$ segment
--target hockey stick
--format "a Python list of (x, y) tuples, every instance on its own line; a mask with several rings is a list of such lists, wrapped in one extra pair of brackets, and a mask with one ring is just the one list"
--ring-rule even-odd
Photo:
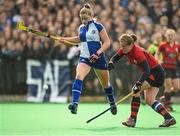
[[(107, 109), (94, 117), (88, 120), (86, 123), (88, 123), (102, 115), (108, 111), (111, 110), (111, 107)], [(134, 91), (131, 92), (127, 95), (125, 96), (121, 99), (116, 102), (116, 106), (117, 105), (122, 102), (129, 97), (132, 96), (133, 92)]]
[[(57, 40), (57, 41), (61, 39), (61, 37), (53, 36), (54, 35), (49, 35), (48, 33), (33, 29), (34, 28), (30, 28), (26, 26), (25, 26), (23, 21), (19, 21), (17, 24), (17, 28), (20, 30), (21, 30), (25, 31), (30, 32), (39, 36), (41, 36), (53, 39), (53, 40)], [(77, 43), (70, 42), (66, 40), (64, 40), (64, 43), (71, 45), (77, 45)]]

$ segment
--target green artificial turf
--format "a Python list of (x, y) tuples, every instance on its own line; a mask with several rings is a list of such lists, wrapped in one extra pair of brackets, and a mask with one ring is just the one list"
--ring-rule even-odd
[(121, 122), (126, 120), (129, 115), (130, 111), (130, 104), (122, 104), (118, 105), (118, 114), (115, 116), (108, 112), (98, 118), (87, 124), (86, 121), (101, 112), (108, 108), (109, 105), (105, 104), (89, 103), (80, 103), (78, 110), (78, 114), (76, 115), (71, 114), (67, 109), (68, 105), (66, 104), (50, 104), (16, 103), (0, 103), (0, 135), (37, 135), (41, 136), (45, 135), (48, 136), (52, 135), (57, 136), (94, 136), (98, 135), (105, 136), (120, 136), (135, 135), (139, 136), (143, 135), (150, 136), (172, 135), (180, 135), (180, 105), (175, 105), (176, 110), (177, 111), (171, 114), (176, 118), (177, 122), (175, 126), (168, 128), (160, 128), (157, 126), (163, 122), (163, 118), (152, 110), (151, 107), (141, 105), (140, 111), (139, 111), (137, 123), (135, 128), (128, 128), (121, 125)]

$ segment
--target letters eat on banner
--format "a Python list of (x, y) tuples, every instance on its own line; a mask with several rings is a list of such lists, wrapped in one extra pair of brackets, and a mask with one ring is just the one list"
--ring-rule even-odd
[(67, 61), (52, 60), (44, 61), (31, 60), (27, 60), (26, 68), (27, 70), (27, 86), (28, 92), (27, 97), (27, 101), (32, 102), (41, 102), (45, 101), (54, 102), (60, 102), (62, 103), (67, 102), (67, 99), (69, 95), (71, 87), (70, 74), (69, 62)]

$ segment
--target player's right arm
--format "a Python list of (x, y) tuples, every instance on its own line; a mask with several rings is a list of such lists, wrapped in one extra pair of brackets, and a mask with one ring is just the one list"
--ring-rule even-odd
[(79, 42), (80, 44), (80, 40), (79, 36), (75, 36), (73, 37), (61, 37), (59, 41), (59, 42), (64, 43), (66, 43), (63, 41), (66, 41), (78, 44)]
[[(77, 36), (69, 37), (61, 37), (59, 41), (60, 42), (65, 44), (64, 40), (65, 41), (66, 41), (74, 43), (77, 45), (81, 42), (80, 37), (80, 33), (81, 27), (84, 25), (80, 25), (79, 29), (78, 30), (78, 35)], [(67, 44), (66, 43), (66, 45), (67, 45)]]

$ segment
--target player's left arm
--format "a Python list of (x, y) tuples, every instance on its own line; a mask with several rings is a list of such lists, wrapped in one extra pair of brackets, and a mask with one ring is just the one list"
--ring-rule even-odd
[(102, 41), (102, 45), (100, 49), (98, 50), (97, 51), (94, 55), (93, 53), (89, 58), (89, 61), (92, 63), (96, 62), (100, 57), (101, 54), (107, 50), (110, 46), (110, 41), (109, 36), (108, 36), (106, 31), (104, 27), (100, 27), (103, 29), (101, 30), (100, 31), (100, 36)]
[(97, 51), (97, 54), (100, 54), (106, 51), (110, 46), (110, 40), (105, 28), (103, 28), (100, 33), (101, 41), (102, 39), (102, 44), (101, 48)]
[(147, 60), (143, 60), (139, 65), (144, 71), (140, 77), (138, 81), (139, 82), (142, 84), (145, 80), (147, 80), (150, 75), (150, 68)]
[(137, 82), (136, 83), (133, 87), (132, 90), (133, 90), (135, 94), (141, 91), (141, 87), (146, 80), (147, 80), (150, 75), (150, 68), (147, 60), (143, 52), (138, 52), (136, 55), (136, 59), (138, 63), (138, 64), (142, 69), (144, 71), (141, 75)]
[(149, 78), (150, 72), (150, 67), (147, 59), (145, 55), (145, 53), (148, 53), (145, 51), (138, 51), (136, 54), (136, 59), (138, 63), (138, 64), (142, 69), (144, 71), (140, 77), (138, 81), (141, 83), (143, 83), (146, 79), (147, 81), (148, 76)]

